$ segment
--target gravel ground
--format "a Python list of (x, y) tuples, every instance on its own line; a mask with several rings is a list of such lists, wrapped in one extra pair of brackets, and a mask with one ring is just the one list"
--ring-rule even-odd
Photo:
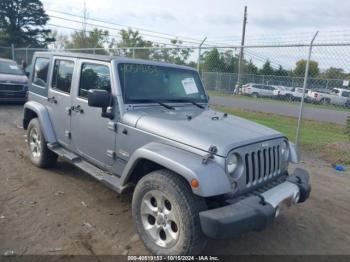
[[(12, 250), (17, 254), (120, 254), (149, 254), (136, 234), (132, 223), (131, 212), (131, 194), (120, 196), (64, 161), (59, 161), (56, 167), (50, 170), (37, 169), (28, 161), (24, 140), (24, 131), (20, 128), (22, 111), (21, 106), (0, 105), (0, 255)], [(304, 162), (299, 165), (311, 171), (312, 191), (310, 199), (306, 203), (284, 210), (272, 226), (261, 232), (252, 232), (228, 241), (211, 240), (204, 254), (350, 254), (350, 172), (334, 172), (328, 163), (315, 159), (310, 156), (304, 156)]]

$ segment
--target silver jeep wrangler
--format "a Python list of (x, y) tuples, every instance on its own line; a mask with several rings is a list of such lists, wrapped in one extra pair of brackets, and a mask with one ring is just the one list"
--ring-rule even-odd
[(147, 248), (154, 254), (167, 255), (199, 254), (205, 246), (207, 238), (225, 238), (253, 230), (261, 230), (270, 224), (278, 215), (283, 204), (289, 205), (303, 202), (308, 198), (310, 191), (308, 172), (298, 168), (292, 174), (288, 174), (288, 164), (299, 160), (293, 144), (279, 132), (241, 118), (214, 111), (208, 106), (208, 98), (197, 71), (190, 67), (118, 57), (82, 54), (37, 52), (33, 59), (33, 70), (30, 77), (29, 99), (24, 108), (23, 126), (27, 131), (27, 142), (31, 161), (39, 167), (48, 168), (55, 164), (59, 155), (120, 194), (133, 187), (132, 213), (137, 232)]

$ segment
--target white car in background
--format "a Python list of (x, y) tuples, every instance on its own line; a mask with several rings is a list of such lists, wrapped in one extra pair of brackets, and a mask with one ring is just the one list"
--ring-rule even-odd
[(253, 83), (249, 83), (247, 84), (242, 86), (242, 94), (245, 95), (249, 95), (256, 98), (259, 97), (272, 97), (274, 96), (274, 92), (277, 88), (271, 85), (259, 84)]
[[(302, 97), (303, 89), (302, 87), (291, 87), (279, 86), (279, 89), (275, 91), (275, 95), (281, 99), (289, 101), (300, 101)], [(306, 98), (307, 97), (308, 89), (306, 89), (305, 92), (304, 98)]]
[(326, 89), (313, 90), (309, 90), (308, 95), (308, 99), (309, 101), (323, 104), (329, 104), (341, 106), (346, 106), (349, 104), (350, 98), (350, 89), (338, 88), (334, 88), (330, 90)]

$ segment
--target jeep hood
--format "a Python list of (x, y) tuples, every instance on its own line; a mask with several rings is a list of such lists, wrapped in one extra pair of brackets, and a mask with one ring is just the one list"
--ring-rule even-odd
[(123, 122), (144, 131), (169, 139), (191, 146), (207, 152), (210, 146), (216, 146), (218, 150), (216, 155), (226, 156), (230, 150), (236, 147), (260, 141), (282, 137), (280, 133), (274, 130), (261, 125), (233, 115), (229, 115), (225, 116), (224, 113), (208, 109), (204, 110), (190, 107), (176, 107), (176, 110), (171, 110), (163, 109), (155, 106), (151, 108), (136, 109), (125, 113), (123, 117)]

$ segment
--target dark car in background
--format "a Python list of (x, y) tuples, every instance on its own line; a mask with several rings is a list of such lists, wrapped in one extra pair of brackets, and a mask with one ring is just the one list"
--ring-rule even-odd
[(28, 79), (23, 70), (19, 67), (15, 61), (7, 59), (0, 59), (0, 101), (9, 102), (25, 102), (27, 99), (27, 91)]

